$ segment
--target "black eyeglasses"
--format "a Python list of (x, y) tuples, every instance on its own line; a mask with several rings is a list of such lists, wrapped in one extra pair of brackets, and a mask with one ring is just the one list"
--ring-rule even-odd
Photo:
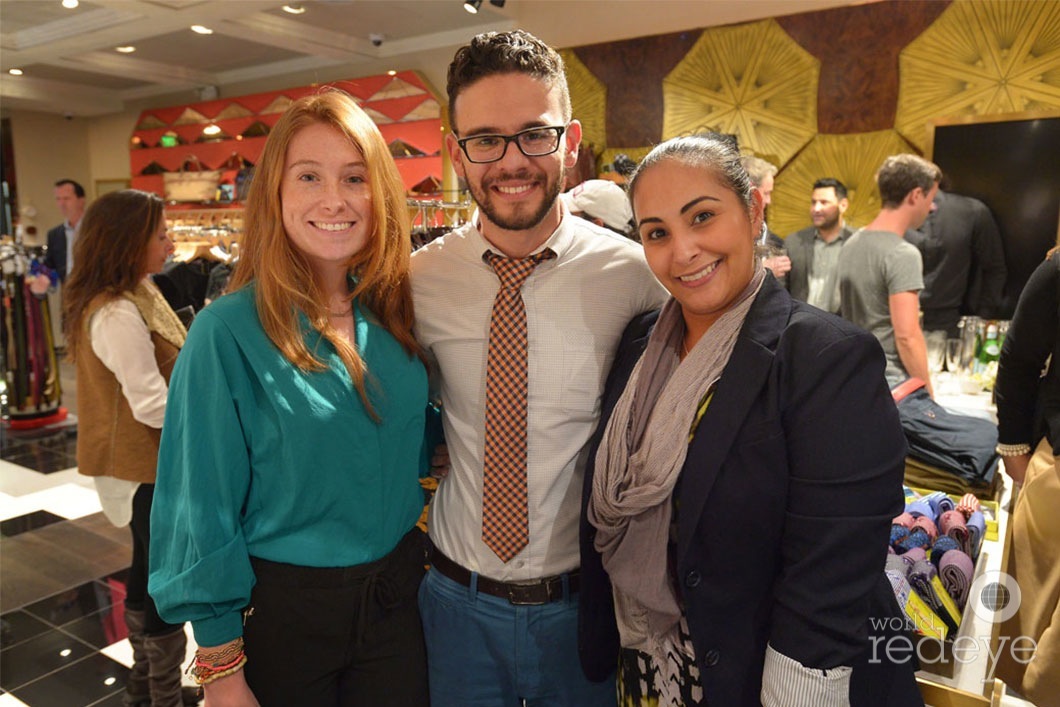
[(512, 135), (479, 135), (456, 140), (458, 144), (471, 163), (489, 163), (501, 160), (505, 155), (509, 143), (515, 142), (522, 154), (528, 157), (535, 157), (548, 155), (558, 151), (560, 140), (568, 125), (529, 128)]

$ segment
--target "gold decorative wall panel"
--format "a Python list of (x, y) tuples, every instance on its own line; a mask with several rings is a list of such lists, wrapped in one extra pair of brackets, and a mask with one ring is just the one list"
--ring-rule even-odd
[(863, 226), (873, 219), (880, 209), (880, 200), (875, 181), (875, 174), (884, 159), (890, 155), (915, 151), (894, 129), (874, 132), (844, 135), (818, 135), (777, 175), (769, 217), (770, 228), (783, 237), (811, 225), (809, 213), (812, 184), (819, 178), (834, 177), (848, 187), (850, 204), (845, 218), (847, 223), (855, 227)]
[(923, 152), (927, 146), (927, 125), (934, 119), (1040, 110), (1060, 107), (1060, 2), (1041, 0), (978, 0), (974, 2), (955, 2), (924, 32), (900, 53), (900, 82), (895, 127)]
[(817, 129), (817, 97), (819, 62), (790, 38), (773, 19), (754, 23), (705, 30), (690, 52), (663, 81), (664, 105), (663, 139), (707, 130), (737, 134), (742, 150), (750, 150), (781, 167), (813, 137)]
[(572, 107), (572, 114), (582, 124), (583, 144), (591, 144), (596, 155), (607, 145), (606, 126), (607, 90), (605, 85), (597, 79), (571, 50), (560, 50), (560, 54), (565, 64)]

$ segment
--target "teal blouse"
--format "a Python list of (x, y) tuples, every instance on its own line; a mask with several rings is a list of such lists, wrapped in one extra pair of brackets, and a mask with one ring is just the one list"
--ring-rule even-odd
[(162, 617), (170, 623), (191, 622), (199, 645), (214, 646), (242, 636), (242, 610), (247, 606), (255, 580), (249, 557), (311, 567), (354, 566), (384, 557), (416, 523), (425, 502), (418, 478), (427, 394), (427, 373), (418, 358), (410, 357), (393, 337), (355, 305), (356, 345), (367, 366), (367, 394), (381, 422), (372, 421), (335, 349), (302, 319), (307, 347), (329, 366), (325, 371), (305, 372), (292, 365), (268, 338), (257, 316), (252, 285), (217, 301), (197, 316), (172, 374), (163, 429), (152, 512), (149, 591)]

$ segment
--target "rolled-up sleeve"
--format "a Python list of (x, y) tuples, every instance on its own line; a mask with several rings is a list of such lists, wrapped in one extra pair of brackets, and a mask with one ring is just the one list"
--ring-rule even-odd
[(219, 645), (242, 635), (242, 609), (247, 605), (255, 581), (241, 525), (241, 514), (250, 485), (250, 462), (237, 400), (248, 387), (248, 375), (238, 343), (223, 321), (204, 310), (191, 329), (172, 376), (159, 454), (157, 479), (152, 511), (149, 590), (163, 619), (172, 623), (191, 621), (198, 644), (206, 646)]
[(790, 482), (781, 552), (783, 569), (776, 586), (770, 643), (774, 650), (806, 667), (825, 671), (852, 664), (866, 641), (870, 596), (882, 576), (891, 519), (901, 511), (904, 462), (907, 448), (897, 410), (884, 381), (884, 356), (877, 341), (868, 333), (847, 333), (807, 355), (818, 358), (808, 369), (817, 375), (798, 370), (789, 371), (791, 397), (783, 412), (789, 450)]

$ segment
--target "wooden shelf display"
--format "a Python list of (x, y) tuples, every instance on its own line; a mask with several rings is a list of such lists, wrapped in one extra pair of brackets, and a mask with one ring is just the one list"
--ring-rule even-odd
[[(142, 111), (130, 142), (131, 187), (164, 195), (164, 172), (179, 172), (186, 162), (200, 164), (195, 169), (223, 171), (222, 182), (233, 179), (241, 166), (251, 166), (258, 161), (269, 131), (289, 105), (300, 97), (323, 90), (323, 86), (306, 86), (243, 96)], [(391, 149), (407, 189), (423, 184), (440, 183), (442, 175), (442, 133), (441, 106), (421, 77), (414, 71), (403, 71), (393, 76), (385, 75), (336, 82), (327, 84), (351, 94), (375, 122)], [(220, 130), (211, 136), (203, 132), (210, 125)]]

